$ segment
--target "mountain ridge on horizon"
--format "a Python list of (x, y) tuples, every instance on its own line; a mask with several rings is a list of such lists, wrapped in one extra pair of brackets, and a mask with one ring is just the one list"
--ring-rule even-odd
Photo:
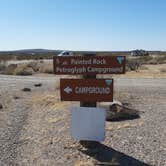
[[(46, 49), (39, 48), (35, 49), (26, 49), (14, 50), (6, 51), (8, 50), (2, 51), (0, 51), (1, 55), (3, 53), (7, 54), (5, 53), (16, 53), (25, 54), (23, 53), (27, 54), (31, 54), (35, 53), (38, 54), (42, 53), (40, 54), (49, 53), (60, 53), (60, 52), (65, 50), (60, 50), (56, 49), (58, 50), (50, 49)], [(108, 53), (106, 52), (110, 53), (108, 52), (113, 53), (130, 53), (135, 50), (125, 51), (77, 51), (69, 50), (67, 51), (78, 52), (87, 52), (94, 53), (103, 52), (103, 53), (105, 52)], [(148, 50), (148, 52), (155, 53), (166, 53), (166, 51), (154, 50), (150, 51), (152, 50)]]

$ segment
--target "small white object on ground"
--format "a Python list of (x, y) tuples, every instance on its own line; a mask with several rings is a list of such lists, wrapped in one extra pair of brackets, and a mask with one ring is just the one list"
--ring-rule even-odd
[(101, 108), (85, 107), (75, 107), (71, 109), (72, 117), (72, 123), (71, 127), (72, 137), (78, 140), (82, 140), (97, 141), (104, 141), (105, 137), (105, 119), (106, 113), (105, 109)]

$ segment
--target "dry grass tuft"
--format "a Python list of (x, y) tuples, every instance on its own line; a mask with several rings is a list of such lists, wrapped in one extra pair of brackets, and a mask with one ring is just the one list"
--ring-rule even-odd
[(39, 69), (39, 71), (40, 73), (44, 73), (53, 74), (53, 64), (48, 63), (47, 65), (47, 63), (43, 63), (43, 65), (42, 63)]
[(115, 129), (112, 127), (107, 127), (106, 130), (109, 131), (113, 131)]
[(133, 126), (129, 123), (124, 123), (126, 124), (119, 125), (117, 126), (117, 130), (124, 128), (128, 128)]
[(4, 62), (2, 61), (0, 61), (0, 73), (2, 73), (6, 68), (6, 66)]
[(55, 104), (55, 103), (58, 99), (58, 98), (57, 94), (53, 95), (51, 94), (47, 94), (49, 95), (34, 95), (32, 98), (32, 102), (36, 104), (42, 104), (42, 103), (46, 105), (53, 104), (51, 105)]
[(77, 162), (74, 166), (94, 166), (94, 164), (90, 161), (86, 162), (81, 161)]
[(18, 66), (13, 72), (14, 75), (24, 75), (22, 76), (32, 75), (34, 72), (33, 68), (31, 67), (27, 64), (22, 64)]
[(53, 72), (53, 64), (51, 63), (46, 63), (42, 61), (38, 62), (34, 61), (30, 62), (29, 62), (21, 64), (10, 64), (8, 67), (4, 62), (0, 62), (0, 69), (1, 73), (12, 75), (31, 75), (37, 72), (41, 73), (45, 73), (52, 74)]
[(112, 131), (119, 130), (125, 128), (135, 127), (131, 124), (129, 123), (123, 123), (125, 124), (121, 124), (119, 125), (115, 128), (109, 126), (107, 127), (106, 128), (107, 131)]
[(54, 117), (50, 117), (52, 118), (47, 119), (48, 123), (56, 123), (60, 121), (65, 119), (65, 117), (59, 117), (61, 118)]
[(115, 126), (117, 127), (107, 126), (106, 129), (108, 131), (113, 131), (120, 130), (126, 128), (130, 128), (140, 126), (141, 126), (145, 123), (143, 121), (139, 121), (139, 122), (134, 124), (128, 123), (122, 123), (122, 124)]
[(166, 68), (161, 68), (160, 71), (162, 73), (166, 73)]
[(70, 103), (68, 102), (61, 102), (59, 98), (59, 94), (57, 93), (53, 94), (52, 96), (52, 94), (48, 95), (37, 95), (33, 96), (31, 100), (30, 99), (30, 104), (39, 105), (41, 106), (39, 107), (45, 107), (49, 108), (48, 107), (52, 109), (53, 110), (59, 110), (64, 109), (69, 107)]
[(115, 91), (114, 94), (114, 99), (118, 101), (123, 101), (125, 97), (125, 100), (129, 100), (131, 98), (131, 94), (127, 92), (123, 91)]

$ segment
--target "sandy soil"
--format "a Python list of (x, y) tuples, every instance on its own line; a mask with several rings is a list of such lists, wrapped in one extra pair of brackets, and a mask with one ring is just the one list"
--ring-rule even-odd
[(141, 68), (137, 71), (131, 71), (125, 73), (127, 74), (123, 75), (114, 75), (114, 77), (130, 78), (166, 78), (166, 64), (161, 64), (157, 65), (145, 65), (141, 66)]
[[(100, 144), (97, 144), (95, 148), (91, 149), (84, 148), (76, 141), (71, 138), (70, 133), (70, 113), (69, 108), (74, 105), (78, 105), (78, 102), (61, 102), (59, 99), (58, 81), (60, 77), (44, 76), (31, 76), (26, 77), (22, 76), (10, 76), (0, 75), (0, 102), (3, 105), (3, 109), (0, 109), (0, 165), (14, 165), (21, 166), (46, 165), (50, 166), (55, 165), (65, 166), (80, 165), (113, 165), (132, 166), (157, 165), (162, 166), (166, 165), (166, 141), (165, 137), (166, 133), (166, 114), (165, 110), (166, 106), (166, 79), (162, 78), (154, 79), (156, 78), (142, 78), (138, 79), (130, 78), (115, 78), (115, 99), (125, 103), (134, 108), (144, 112), (139, 119), (114, 122), (106, 122), (106, 140)], [(31, 88), (31, 92), (22, 92), (23, 87)], [(42, 83), (42, 87), (35, 87), (34, 83)]]

